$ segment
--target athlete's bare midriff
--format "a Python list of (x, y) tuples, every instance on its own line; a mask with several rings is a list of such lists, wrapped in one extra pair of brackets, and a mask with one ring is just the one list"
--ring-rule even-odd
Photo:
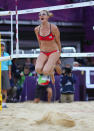
[(57, 45), (55, 41), (56, 40), (46, 41), (42, 41), (44, 40), (40, 41), (40, 50), (46, 52), (50, 52), (55, 50), (59, 50)]

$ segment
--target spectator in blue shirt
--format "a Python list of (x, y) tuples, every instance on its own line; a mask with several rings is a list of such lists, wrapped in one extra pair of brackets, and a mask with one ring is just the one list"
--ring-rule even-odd
[[(3, 108), (7, 107), (6, 104), (7, 96), (7, 92), (9, 88), (10, 90), (10, 83), (9, 79), (11, 79), (11, 64), (12, 64), (10, 60), (6, 60), (8, 61), (2, 61), (1, 64), (1, 72), (2, 70), (1, 75), (2, 73), (1, 77), (1, 81), (2, 85), (1, 84), (2, 88), (2, 93), (3, 99), (2, 106)], [(10, 55), (6, 52), (5, 51), (5, 43), (3, 42), (1, 42), (1, 56), (3, 57), (8, 56)]]

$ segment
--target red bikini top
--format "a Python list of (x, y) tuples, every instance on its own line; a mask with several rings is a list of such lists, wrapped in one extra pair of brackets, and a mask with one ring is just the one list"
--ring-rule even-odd
[(38, 34), (39, 40), (48, 40), (46, 41), (54, 40), (55, 36), (52, 34), (51, 29), (51, 23), (50, 25), (50, 31), (49, 35), (45, 36), (41, 36), (40, 33), (40, 26), (39, 29), (39, 33)]

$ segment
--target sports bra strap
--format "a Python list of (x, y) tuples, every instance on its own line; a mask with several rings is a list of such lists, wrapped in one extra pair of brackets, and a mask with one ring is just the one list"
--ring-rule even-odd
[(50, 25), (50, 34), (51, 32), (51, 23)]

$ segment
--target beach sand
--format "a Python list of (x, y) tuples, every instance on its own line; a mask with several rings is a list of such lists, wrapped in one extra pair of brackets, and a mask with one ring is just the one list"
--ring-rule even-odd
[(7, 104), (8, 108), (4, 109), (1, 111), (0, 112), (0, 131), (94, 131), (94, 102), (92, 101), (90, 102), (82, 102), (64, 103), (40, 103), (36, 104), (32, 102), (16, 103), (11, 103)]

